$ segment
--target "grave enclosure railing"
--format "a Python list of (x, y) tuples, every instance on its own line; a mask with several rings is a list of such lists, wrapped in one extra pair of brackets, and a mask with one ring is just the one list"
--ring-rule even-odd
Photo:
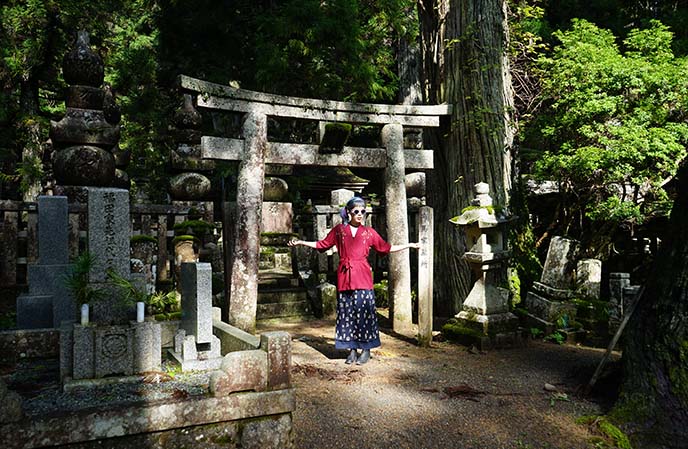
[[(0, 288), (24, 288), (27, 283), (27, 264), (36, 262), (38, 258), (37, 225), (38, 224), (37, 203), (6, 200), (0, 200), (0, 236), (2, 243), (0, 247)], [(170, 264), (173, 260), (172, 240), (174, 236), (174, 225), (186, 220), (190, 210), (195, 205), (163, 204), (132, 204), (130, 208), (131, 222), (131, 235), (148, 235), (157, 239), (157, 261), (166, 261), (166, 263), (156, 263), (157, 279), (163, 281), (170, 278)], [(73, 203), (69, 205), (69, 245), (70, 259), (74, 259), (86, 249), (87, 216), (85, 204)], [(212, 203), (205, 203), (205, 219), (212, 220)]]

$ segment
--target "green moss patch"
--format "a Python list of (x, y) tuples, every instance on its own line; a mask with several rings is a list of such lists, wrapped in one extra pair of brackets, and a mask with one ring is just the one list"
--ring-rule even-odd
[(131, 237), (130, 242), (132, 245), (138, 243), (150, 243), (158, 245), (157, 244), (157, 239), (154, 237), (147, 235), (135, 235)]
[(474, 329), (465, 326), (455, 319), (451, 319), (441, 327), (441, 331), (444, 337), (450, 340), (462, 343), (472, 339), (479, 339), (485, 336), (482, 333)]
[(605, 448), (632, 449), (630, 441), (628, 437), (623, 431), (613, 424), (605, 416), (584, 416), (577, 419), (575, 423), (588, 426), (591, 431), (599, 435), (599, 437), (595, 437), (592, 442), (597, 447)]

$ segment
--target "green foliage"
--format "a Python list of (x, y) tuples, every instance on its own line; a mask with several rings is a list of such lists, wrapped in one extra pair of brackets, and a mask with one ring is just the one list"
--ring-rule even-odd
[(565, 336), (561, 333), (557, 331), (554, 332), (544, 337), (544, 340), (547, 341), (555, 343), (560, 345), (564, 343), (565, 341)]
[(375, 303), (377, 307), (384, 308), (389, 307), (389, 299), (388, 280), (384, 279), (380, 282), (374, 284)]
[(576, 424), (585, 425), (593, 432), (602, 436), (603, 440), (597, 440), (600, 444), (595, 447), (626, 449), (632, 449), (630, 441), (627, 435), (604, 416), (582, 416), (576, 420)]
[(147, 304), (151, 305), (152, 312), (156, 317), (160, 314), (169, 314), (179, 311), (181, 298), (178, 292), (174, 290), (167, 292), (156, 292), (147, 297)]
[[(395, 55), (389, 43), (402, 36), (413, 39), (417, 33), (417, 25), (414, 14), (414, 2), (407, 0), (380, 0), (367, 2), (344, 0), (324, 2), (317, 0), (287, 0), (270, 9), (269, 13), (256, 17), (257, 33), (255, 45), (256, 53), (256, 81), (259, 89), (287, 94), (323, 98), (344, 98), (352, 100), (391, 100), (396, 92)], [(297, 76), (284, 76), (291, 71)]]
[(640, 223), (645, 219), (647, 204), (640, 206), (643, 199), (648, 203), (654, 196), (662, 199), (661, 184), (676, 173), (678, 163), (685, 155), (688, 142), (688, 90), (684, 82), (688, 73), (688, 62), (683, 58), (675, 58), (671, 50), (672, 33), (658, 21), (651, 21), (649, 28), (630, 31), (621, 49), (612, 33), (584, 20), (574, 20), (570, 29), (553, 33), (561, 43), (555, 47), (551, 55), (540, 59), (539, 66), (547, 109), (532, 124), (526, 134), (531, 145), (546, 149), (536, 164), (534, 173), (541, 179), (553, 179), (558, 181), (568, 209), (563, 221), (570, 224), (585, 218), (595, 223), (608, 222)]
[(142, 302), (146, 303), (148, 299), (148, 294), (142, 289), (129, 280), (123, 277), (113, 270), (109, 269), (106, 273), (109, 283), (114, 286), (118, 293), (117, 297), (123, 307), (127, 307), (132, 306), (138, 302)]
[(90, 283), (89, 278), (89, 274), (95, 263), (95, 257), (86, 251), (75, 259), (72, 270), (65, 278), (64, 281), (73, 298), (78, 305), (88, 304), (92, 304), (104, 298), (105, 292), (101, 289)]
[(536, 327), (532, 327), (528, 329), (532, 338), (539, 338), (543, 336), (544, 332), (540, 329)]

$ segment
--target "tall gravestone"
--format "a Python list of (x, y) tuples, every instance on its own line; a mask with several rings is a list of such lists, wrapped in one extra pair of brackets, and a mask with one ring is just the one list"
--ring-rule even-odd
[(74, 320), (76, 316), (76, 308), (72, 297), (65, 284), (65, 279), (70, 271), (68, 241), (69, 226), (68, 221), (68, 209), (67, 198), (63, 196), (39, 196), (38, 201), (38, 263), (28, 265), (28, 274), (29, 294), (17, 297), (17, 326), (22, 329), (31, 328), (58, 328), (63, 320)]
[[(130, 279), (130, 235), (129, 192), (123, 189), (101, 188), (88, 188), (88, 248), (95, 261), (94, 265), (89, 275), (89, 280), (97, 288), (109, 290), (107, 272), (111, 271), (126, 279)], [(93, 305), (92, 321), (103, 323), (125, 322), (133, 317), (133, 309), (123, 307), (116, 295), (110, 294)]]

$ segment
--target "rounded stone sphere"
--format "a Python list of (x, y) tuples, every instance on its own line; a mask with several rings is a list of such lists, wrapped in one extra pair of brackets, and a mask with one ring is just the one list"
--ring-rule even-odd
[(170, 181), (169, 194), (176, 200), (198, 200), (206, 198), (211, 189), (211, 182), (207, 177), (199, 173), (189, 172), (174, 176)]
[(405, 176), (405, 185), (407, 197), (424, 197), (426, 193), (426, 177), (425, 173), (421, 172), (414, 173), (410, 173)]
[(58, 183), (64, 185), (93, 186), (98, 186), (107, 187), (112, 185), (115, 178), (115, 163), (112, 154), (107, 151), (97, 147), (91, 146), (81, 145), (67, 148), (56, 152), (53, 162), (54, 175)]
[(287, 182), (280, 178), (270, 177), (266, 177), (264, 181), (264, 201), (272, 201), (276, 202), (285, 201), (288, 199), (288, 187)]

